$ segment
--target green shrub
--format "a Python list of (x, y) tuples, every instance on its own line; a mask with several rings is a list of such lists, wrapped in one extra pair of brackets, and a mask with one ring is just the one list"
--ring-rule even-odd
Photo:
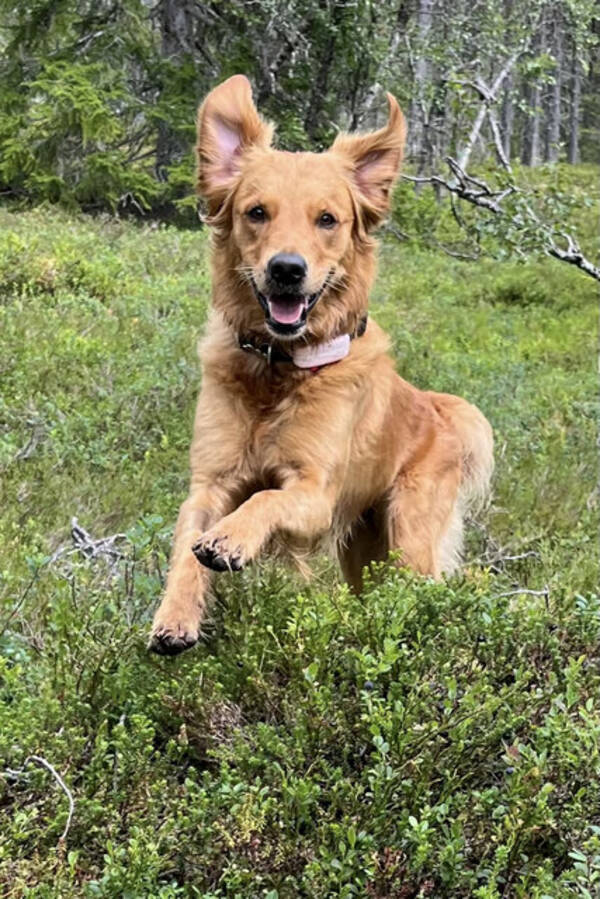
[[(332, 564), (320, 561), (309, 585), (269, 563), (218, 583), (204, 645), (174, 661), (147, 655), (144, 638), (164, 579), (175, 511), (186, 490), (188, 445), (199, 376), (194, 347), (206, 317), (209, 292), (205, 234), (127, 224), (108, 217), (93, 219), (42, 208), (19, 216), (0, 211), (0, 469), (2, 481), (0, 520), (0, 894), (16, 897), (313, 897), (536, 899), (594, 895), (600, 872), (597, 779), (600, 774), (600, 687), (597, 660), (600, 620), (597, 580), (594, 338), (597, 300), (593, 282), (557, 262), (468, 264), (413, 245), (384, 244), (371, 314), (389, 331), (399, 372), (422, 388), (457, 392), (480, 404), (495, 428), (497, 468), (492, 505), (471, 525), (464, 574), (438, 585), (382, 565), (375, 568), (360, 601), (341, 585)], [(97, 538), (118, 533), (116, 557), (83, 558), (68, 534), (73, 515)], [(52, 764), (75, 799), (74, 815), (64, 844), (69, 802), (59, 782), (32, 754)]]

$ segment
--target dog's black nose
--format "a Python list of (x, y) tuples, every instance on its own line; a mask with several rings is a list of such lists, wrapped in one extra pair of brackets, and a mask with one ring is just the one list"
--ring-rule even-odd
[(269, 262), (267, 268), (268, 277), (279, 286), (284, 287), (293, 287), (299, 285), (306, 275), (307, 271), (307, 265), (303, 257), (297, 254), (279, 253), (272, 257)]

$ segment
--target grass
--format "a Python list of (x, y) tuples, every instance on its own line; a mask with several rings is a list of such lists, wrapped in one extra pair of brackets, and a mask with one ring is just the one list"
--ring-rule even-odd
[[(194, 347), (206, 317), (209, 288), (205, 234), (72, 216), (47, 208), (18, 214), (0, 210), (0, 896), (15, 897), (312, 897), (523, 897), (595, 896), (600, 882), (600, 672), (600, 602), (597, 597), (595, 337), (597, 292), (593, 281), (555, 261), (465, 263), (431, 251), (386, 242), (371, 313), (390, 332), (399, 371), (418, 386), (457, 392), (479, 404), (494, 425), (498, 453), (493, 502), (471, 531), (464, 575), (436, 585), (384, 566), (373, 572), (362, 600), (350, 596), (330, 564), (320, 563), (309, 585), (269, 563), (220, 581), (206, 644), (176, 661), (147, 656), (144, 646), (150, 617), (161, 590), (174, 517), (186, 490), (188, 444), (199, 374)], [(85, 557), (69, 539), (72, 516), (96, 538), (119, 533), (119, 559)], [(32, 754), (52, 764), (74, 797), (74, 816), (63, 842), (70, 801), (53, 775)]]

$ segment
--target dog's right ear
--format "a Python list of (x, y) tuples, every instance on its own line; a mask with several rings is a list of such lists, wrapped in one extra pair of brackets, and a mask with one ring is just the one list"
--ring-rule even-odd
[(218, 86), (208, 94), (198, 111), (197, 127), (198, 191), (207, 198), (210, 214), (215, 214), (234, 184), (239, 174), (241, 159), (247, 149), (256, 145), (267, 148), (270, 144), (273, 131), (272, 126), (261, 119), (253, 103), (250, 83), (244, 75), (234, 75)]

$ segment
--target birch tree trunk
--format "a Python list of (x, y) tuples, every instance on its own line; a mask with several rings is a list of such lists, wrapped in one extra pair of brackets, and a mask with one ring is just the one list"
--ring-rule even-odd
[(540, 103), (540, 90), (539, 85), (531, 84), (525, 87), (526, 102), (528, 109), (524, 122), (522, 142), (521, 161), (524, 165), (535, 166), (539, 163), (540, 113), (539, 105)]
[(537, 82), (533, 87), (531, 94), (532, 117), (530, 121), (530, 132), (529, 157), (526, 163), (533, 167), (538, 165), (541, 159), (540, 148), (540, 129), (541, 111), (540, 107), (541, 97), (541, 92), (539, 84)]
[[(501, 115), (502, 139), (503, 149), (506, 160), (510, 164), (515, 113), (513, 92), (515, 87), (514, 71), (510, 70), (507, 74), (503, 91)], [(510, 23), (513, 11), (513, 0), (504, 0), (504, 17), (505, 23)], [(505, 24), (505, 39), (508, 46), (510, 39), (509, 28), (508, 24)]]
[(417, 56), (414, 68), (415, 88), (415, 94), (411, 106), (411, 120), (409, 133), (413, 132), (410, 144), (411, 154), (417, 163), (418, 171), (422, 171), (426, 162), (426, 147), (427, 111), (426, 94), (430, 73), (430, 65), (427, 53), (427, 41), (432, 25), (432, 16), (433, 0), (418, 0), (417, 17)]
[(502, 124), (503, 146), (505, 157), (510, 162), (511, 156), (512, 136), (513, 136), (515, 112), (514, 107), (513, 91), (514, 87), (514, 77), (512, 71), (507, 77), (504, 92), (502, 111)]
[(553, 53), (556, 64), (553, 83), (551, 89), (548, 107), (547, 148), (546, 160), (550, 162), (558, 162), (560, 150), (561, 95), (562, 87), (563, 45), (563, 24), (559, 8), (554, 12), (553, 27)]
[(578, 57), (576, 46), (573, 51), (571, 79), (571, 97), (569, 121), (568, 163), (572, 164), (577, 164), (579, 160), (579, 130), (581, 87), (581, 68)]

